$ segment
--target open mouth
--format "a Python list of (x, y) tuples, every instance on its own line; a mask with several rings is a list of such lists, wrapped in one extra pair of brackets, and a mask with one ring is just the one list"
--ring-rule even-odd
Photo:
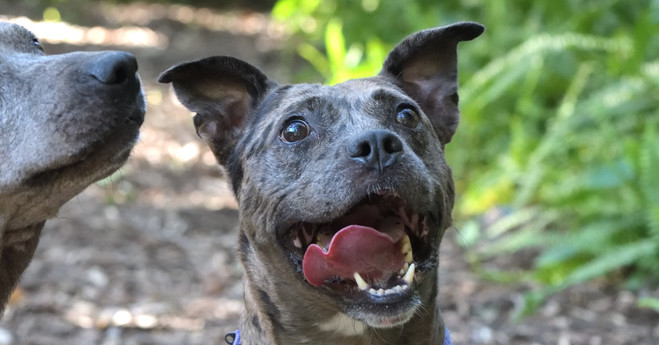
[(427, 216), (412, 209), (397, 194), (381, 193), (368, 196), (343, 215), (327, 223), (296, 222), (287, 228), (285, 244), (295, 265), (300, 266), (305, 279), (310, 284), (317, 287), (324, 287), (340, 295), (344, 299), (381, 304), (389, 304), (408, 300), (414, 290), (414, 283), (432, 257), (433, 249), (428, 238)]

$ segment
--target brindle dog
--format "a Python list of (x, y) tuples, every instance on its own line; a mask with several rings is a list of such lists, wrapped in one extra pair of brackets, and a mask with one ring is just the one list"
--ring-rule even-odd
[(7, 299), (32, 257), (45, 221), (54, 216), (62, 205), (92, 183), (115, 172), (127, 159), (135, 142), (145, 114), (145, 103), (137, 73), (137, 63), (133, 55), (125, 52), (80, 52), (47, 56), (35, 36), (20, 25), (0, 22), (0, 317)]
[(457, 43), (478, 37), (485, 28), (475, 23), (463, 22), (410, 35), (390, 52), (378, 76), (348, 81), (332, 86), (301, 84), (279, 86), (250, 64), (230, 57), (212, 57), (175, 66), (161, 74), (159, 81), (172, 84), (180, 101), (193, 112), (196, 129), (228, 172), (240, 209), (239, 253), (245, 269), (244, 293), (245, 309), (240, 325), (243, 345), (267, 344), (442, 344), (446, 333), (437, 303), (438, 252), (444, 231), (451, 225), (454, 190), (450, 167), (445, 162), (444, 145), (450, 142), (459, 122), (457, 70)]

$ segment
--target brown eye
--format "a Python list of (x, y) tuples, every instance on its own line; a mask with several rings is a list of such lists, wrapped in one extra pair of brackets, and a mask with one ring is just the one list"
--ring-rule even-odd
[(299, 119), (295, 119), (287, 122), (284, 126), (280, 134), (280, 137), (283, 142), (289, 143), (293, 143), (301, 140), (305, 138), (309, 135), (310, 131), (309, 125), (304, 121)]
[(412, 128), (416, 128), (418, 125), (420, 120), (417, 112), (410, 108), (405, 107), (399, 110), (396, 117), (397, 122), (407, 127)]

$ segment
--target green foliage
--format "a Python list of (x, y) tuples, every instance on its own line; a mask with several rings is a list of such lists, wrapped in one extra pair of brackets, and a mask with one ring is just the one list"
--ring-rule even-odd
[[(331, 83), (378, 72), (386, 52), (405, 35), (417, 30), (463, 20), (483, 22), (487, 29), (483, 36), (459, 47), (462, 121), (453, 142), (447, 148), (448, 159), (453, 167), (458, 189), (456, 216), (463, 225), (465, 244), (477, 261), (530, 249), (539, 252), (530, 271), (511, 274), (485, 273), (487, 277), (531, 279), (543, 288), (529, 293), (522, 313), (531, 312), (546, 296), (568, 286), (602, 276), (623, 275), (627, 289), (656, 282), (659, 277), (659, 65), (659, 0), (622, 1), (561, 0), (549, 2), (522, 0), (474, 0), (459, 2), (418, 1), (278, 0), (272, 13), (305, 40), (296, 49)], [(480, 215), (503, 209), (496, 221), (485, 224)], [(656, 300), (646, 300), (646, 304), (656, 306)]]
[(638, 303), (639, 307), (645, 308), (649, 308), (659, 312), (659, 299), (655, 298), (647, 297), (643, 298), (639, 298)]
[[(439, 8), (428, 0), (411, 2), (368, 0), (357, 1), (347, 0), (278, 0), (275, 5), (272, 12), (274, 18), (289, 26), (292, 31), (304, 37), (296, 48), (298, 54), (307, 60), (322, 76), (328, 83), (333, 84), (349, 79), (375, 75), (379, 71), (386, 54), (400, 39), (419, 28), (436, 26)], [(317, 48), (320, 42), (324, 43), (324, 52)]]

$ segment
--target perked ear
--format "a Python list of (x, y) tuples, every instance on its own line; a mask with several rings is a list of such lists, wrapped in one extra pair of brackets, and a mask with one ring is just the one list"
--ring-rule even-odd
[(444, 144), (450, 142), (459, 122), (457, 64), (457, 44), (461, 41), (471, 40), (479, 36), (485, 29), (482, 25), (471, 22), (460, 22), (452, 25), (421, 31), (408, 37), (395, 47), (388, 55), (384, 63), (380, 75), (393, 78), (396, 84), (420, 104), (423, 110), (430, 119), (440, 140)]
[(219, 163), (226, 166), (228, 158), (236, 144), (248, 117), (265, 95), (269, 87), (275, 85), (259, 69), (241, 60), (230, 57), (216, 56), (177, 65), (165, 71), (159, 76), (158, 81), (162, 83), (172, 83), (174, 91), (183, 105), (196, 114), (193, 119), (197, 133), (209, 146)]

